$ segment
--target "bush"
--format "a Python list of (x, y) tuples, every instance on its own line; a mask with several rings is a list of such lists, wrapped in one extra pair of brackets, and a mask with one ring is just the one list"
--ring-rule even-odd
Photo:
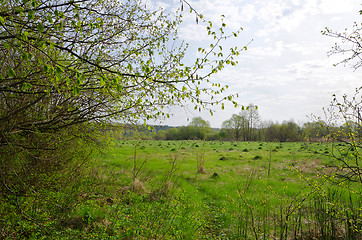
[(1, 218), (0, 225), (0, 229), (5, 229), (3, 235), (8, 236), (17, 235), (23, 238), (30, 238), (36, 231), (40, 234), (47, 233), (47, 229), (57, 227), (67, 214), (71, 211), (78, 201), (80, 191), (87, 186), (90, 180), (83, 177), (85, 163), (97, 144), (91, 137), (92, 131), (91, 125), (79, 125), (65, 129), (60, 133), (28, 133), (27, 136), (13, 136), (13, 141), (19, 144), (3, 146), (0, 150), (1, 161), (0, 168), (0, 212)]

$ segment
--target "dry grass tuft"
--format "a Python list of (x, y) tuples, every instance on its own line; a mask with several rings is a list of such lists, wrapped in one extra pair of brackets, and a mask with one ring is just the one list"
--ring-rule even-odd
[(133, 182), (132, 187), (133, 191), (136, 193), (140, 194), (147, 193), (146, 189), (145, 188), (144, 183), (140, 181), (140, 180), (136, 178)]

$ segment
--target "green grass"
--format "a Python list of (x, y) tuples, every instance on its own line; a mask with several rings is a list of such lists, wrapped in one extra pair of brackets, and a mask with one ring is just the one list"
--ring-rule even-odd
[[(91, 171), (97, 180), (93, 188), (82, 196), (82, 201), (66, 219), (58, 236), (62, 239), (66, 238), (109, 239), (315, 239), (332, 239), (340, 235), (348, 239), (358, 239), (361, 235), (362, 217), (361, 196), (348, 190), (344, 187), (331, 185), (323, 176), (331, 174), (329, 166), (331, 159), (325, 152), (330, 150), (328, 145), (316, 143), (291, 143), (175, 141), (113, 141), (113, 146), (94, 158)], [(198, 171), (201, 162), (203, 166), (203, 174)]]

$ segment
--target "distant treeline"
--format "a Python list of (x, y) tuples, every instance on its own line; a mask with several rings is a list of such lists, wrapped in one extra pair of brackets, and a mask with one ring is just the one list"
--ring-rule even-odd
[(174, 127), (165, 125), (163, 126), (158, 125), (150, 127), (138, 126), (122, 126), (114, 125), (108, 128), (116, 139), (143, 139), (166, 140), (216, 140), (249, 141), (287, 142), (304, 141), (327, 141), (333, 134), (333, 138), (342, 140), (348, 138), (349, 128), (358, 128), (359, 138), (362, 138), (362, 128), (356, 124), (351, 122), (342, 126), (328, 126), (326, 122), (322, 121), (312, 122), (307, 122), (300, 126), (291, 120), (280, 123), (268, 122), (260, 122), (253, 127), (248, 124), (235, 124), (233, 128), (231, 125), (223, 124), (222, 128), (211, 128), (208, 122), (200, 118), (194, 118), (191, 123), (187, 126)]

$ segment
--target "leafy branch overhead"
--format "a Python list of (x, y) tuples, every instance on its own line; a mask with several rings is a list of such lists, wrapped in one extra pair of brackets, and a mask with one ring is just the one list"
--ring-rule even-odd
[[(14, 236), (22, 238), (38, 238), (32, 233), (47, 231), (46, 227), (54, 223), (54, 219), (64, 220), (74, 208), (80, 195), (78, 186), (84, 186), (79, 179), (85, 171), (85, 161), (94, 155), (95, 143), (102, 144), (107, 141), (103, 135), (108, 129), (107, 121), (133, 123), (142, 120), (169, 116), (165, 107), (172, 105), (183, 105), (191, 102), (199, 109), (225, 101), (233, 101), (233, 95), (224, 97), (226, 86), (210, 81), (211, 76), (221, 70), (228, 64), (236, 64), (234, 57), (244, 50), (242, 47), (224, 51), (221, 46), (224, 40), (235, 37), (238, 33), (226, 34), (226, 24), (214, 29), (211, 22), (207, 22), (196, 13), (198, 24), (207, 26), (212, 46), (200, 50), (199, 57), (187, 64), (185, 58), (189, 46), (178, 38), (178, 30), (182, 21), (181, 11), (169, 14), (165, 9), (153, 10), (140, 0), (0, 0), (0, 190), (1, 194), (0, 215), (0, 228), (6, 227), (12, 233), (2, 232), (2, 236)], [(58, 226), (48, 232), (58, 231)]]
[[(328, 36), (338, 39), (340, 43), (335, 43), (334, 47), (329, 51), (328, 55), (341, 54), (348, 56), (341, 61), (335, 65), (341, 64), (341, 63), (345, 65), (350, 62), (352, 69), (356, 70), (362, 66), (362, 38), (361, 34), (362, 28), (362, 23), (354, 22), (352, 30), (345, 29), (345, 31), (343, 32), (332, 31), (331, 29), (327, 28), (321, 34)], [(362, 15), (362, 11), (360, 11), (361, 16)]]
[[(343, 125), (346, 130), (347, 134), (343, 134), (343, 132), (331, 133), (330, 136), (333, 140), (339, 143), (338, 145), (333, 147), (332, 157), (334, 170), (331, 180), (340, 184), (347, 183), (348, 186), (352, 182), (362, 184), (361, 153), (361, 138), (362, 116), (362, 98), (361, 94), (362, 86), (356, 86), (354, 95), (343, 95), (341, 100), (334, 93), (333, 99), (329, 107), (324, 109), (329, 123), (333, 126), (343, 123)], [(331, 55), (336, 54), (343, 55), (344, 59), (335, 65), (342, 64), (350, 64), (355, 71), (361, 67), (362, 67), (362, 37), (361, 38), (362, 23), (354, 22), (352, 30), (345, 29), (343, 33), (330, 30), (329, 28), (322, 32), (324, 35), (335, 38), (340, 42), (337, 42), (329, 53)], [(339, 147), (342, 141), (347, 147)], [(362, 10), (358, 12), (362, 15)], [(356, 190), (356, 191), (360, 194), (360, 190)]]
[[(163, 109), (170, 105), (181, 105), (187, 101), (193, 102), (198, 109), (205, 108), (209, 104), (219, 103), (225, 100), (232, 100), (234, 96), (223, 97), (216, 100), (215, 96), (224, 92), (227, 87), (210, 81), (210, 77), (224, 68), (227, 64), (234, 65), (238, 62), (233, 58), (247, 47), (236, 47), (224, 52), (221, 44), (226, 39), (237, 36), (240, 32), (235, 32), (229, 35), (225, 34), (225, 23), (215, 31), (211, 21), (205, 21), (201, 15), (191, 8), (197, 17), (197, 21), (205, 25), (213, 43), (206, 48), (198, 48), (201, 55), (193, 64), (187, 65), (182, 61), (187, 51), (187, 44), (179, 40), (177, 31), (182, 20), (182, 14), (170, 14), (161, 9), (153, 11), (148, 9), (141, 1), (92, 0), (56, 1), (34, 0), (0, 0), (0, 50), (1, 54), (0, 89), (2, 101), (0, 121), (11, 121), (14, 115), (24, 115), (38, 107), (38, 114), (16, 124), (12, 131), (26, 130), (35, 127), (43, 131), (54, 130), (81, 122), (96, 121), (103, 119), (116, 118), (129, 121), (167, 116)], [(181, 1), (181, 11), (187, 2)]]

